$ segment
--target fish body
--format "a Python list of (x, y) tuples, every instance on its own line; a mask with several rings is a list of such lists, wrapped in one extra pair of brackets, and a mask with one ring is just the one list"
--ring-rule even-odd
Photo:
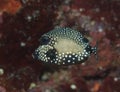
[(97, 48), (95, 47), (91, 47), (89, 43), (89, 40), (82, 35), (79, 31), (71, 29), (72, 28), (65, 28), (59, 27), (61, 28), (56, 28), (52, 30), (47, 33), (43, 34), (40, 39), (40, 45), (35, 51), (33, 55), (33, 57), (37, 59), (38, 60), (51, 64), (62, 65), (69, 65), (81, 63), (87, 60), (87, 59), (91, 54), (92, 53), (96, 54), (96, 53)]

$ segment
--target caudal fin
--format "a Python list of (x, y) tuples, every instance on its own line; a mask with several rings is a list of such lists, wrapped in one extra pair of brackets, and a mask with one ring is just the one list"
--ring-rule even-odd
[(96, 42), (96, 46), (92, 47), (91, 49), (93, 54), (95, 55), (96, 61), (98, 61), (98, 50), (97, 52), (98, 46), (98, 42)]

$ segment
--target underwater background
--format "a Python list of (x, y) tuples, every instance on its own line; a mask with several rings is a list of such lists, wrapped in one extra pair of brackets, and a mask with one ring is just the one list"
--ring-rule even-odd
[[(120, 92), (120, 1), (118, 0), (0, 0), (0, 92)], [(68, 27), (79, 30), (83, 35), (89, 39), (91, 45), (95, 46), (96, 42), (98, 42), (98, 50), (97, 52), (98, 56), (98, 60), (96, 60), (94, 54), (87, 60), (81, 64), (70, 65), (66, 66), (59, 66), (46, 64), (32, 58), (32, 54), (39, 45), (39, 40), (42, 34), (48, 32), (58, 26), (63, 27)]]

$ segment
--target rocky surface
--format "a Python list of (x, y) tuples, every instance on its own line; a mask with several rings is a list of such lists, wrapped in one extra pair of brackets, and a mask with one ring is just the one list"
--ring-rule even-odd
[[(120, 32), (120, 0), (102, 0), (98, 1), (94, 0), (52, 0), (36, 0), (0, 0), (0, 92), (120, 92)], [(42, 34), (47, 32), (57, 26), (66, 27), (70, 27), (78, 30), (84, 35), (88, 38), (93, 46), (98, 42), (98, 60), (95, 59), (94, 55), (90, 57), (87, 61), (81, 64), (69, 66), (53, 66), (44, 64), (39, 61), (37, 61), (32, 58), (32, 54), (39, 44), (39, 39)]]

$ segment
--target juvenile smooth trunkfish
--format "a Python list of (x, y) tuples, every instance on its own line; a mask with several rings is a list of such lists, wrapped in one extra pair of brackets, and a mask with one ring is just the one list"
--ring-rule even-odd
[(37, 48), (33, 54), (33, 57), (38, 60), (51, 64), (62, 65), (69, 65), (81, 63), (87, 60), (87, 58), (92, 54), (90, 53), (94, 53), (96, 56), (97, 47), (95, 46), (96, 47), (91, 47), (87, 38), (84, 37), (79, 31), (71, 29), (72, 28), (65, 28), (59, 27), (61, 28), (56, 28), (43, 35), (42, 36), (40, 39), (40, 44), (38, 48)]

